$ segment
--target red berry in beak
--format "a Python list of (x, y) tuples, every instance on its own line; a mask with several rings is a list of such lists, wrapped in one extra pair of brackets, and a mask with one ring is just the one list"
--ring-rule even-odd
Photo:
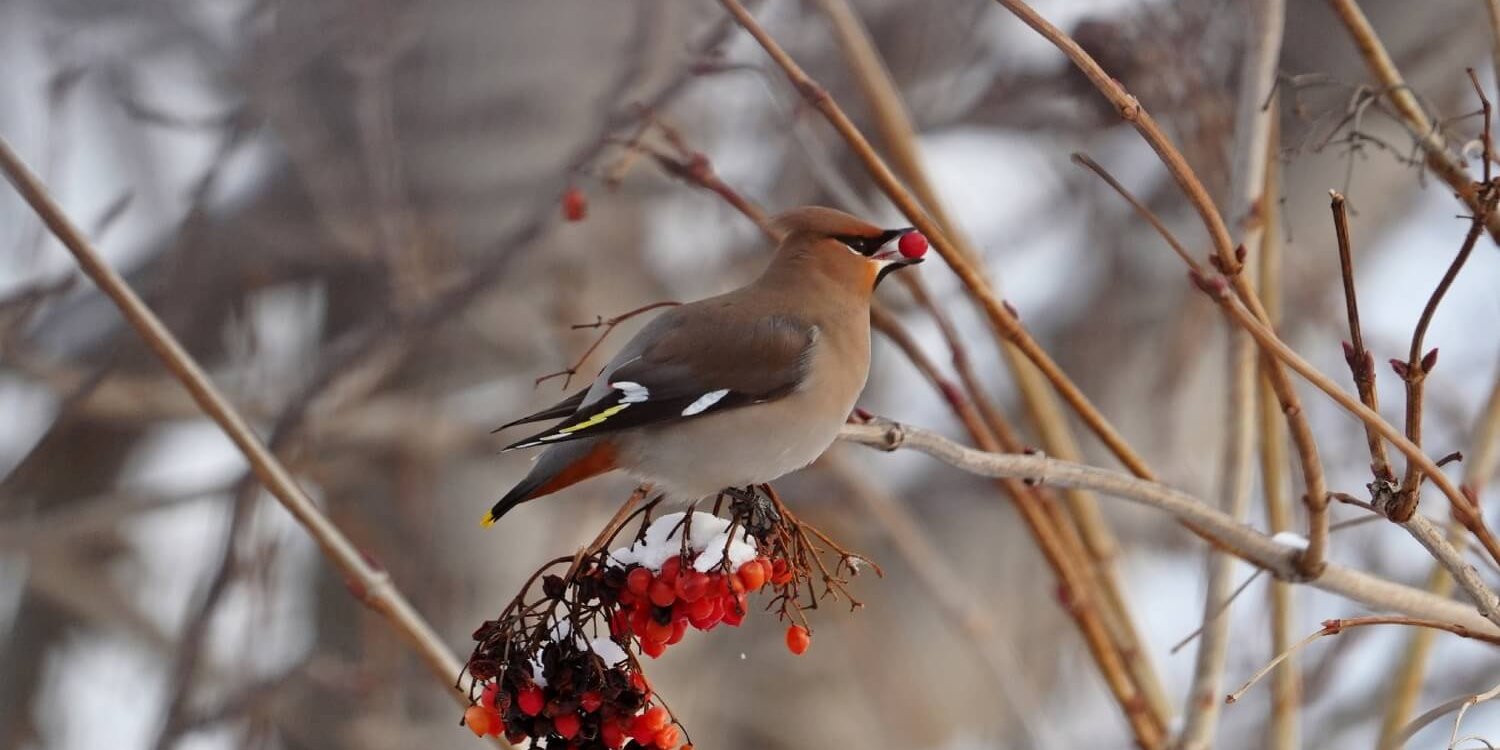
[(565, 191), (562, 197), (562, 212), (565, 219), (570, 222), (578, 222), (583, 220), (587, 213), (587, 200), (584, 194), (579, 188), (570, 186)]
[(928, 242), (924, 235), (916, 231), (911, 231), (901, 236), (898, 241), (898, 249), (902, 256), (911, 259), (921, 258), (928, 249)]

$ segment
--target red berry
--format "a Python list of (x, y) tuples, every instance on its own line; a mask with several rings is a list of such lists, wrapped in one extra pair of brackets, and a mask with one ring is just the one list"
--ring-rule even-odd
[(576, 736), (581, 726), (581, 722), (577, 714), (573, 713), (566, 713), (553, 718), (554, 729), (558, 734), (566, 739), (571, 739)]
[(666, 645), (674, 645), (682, 640), (685, 635), (688, 621), (684, 619), (674, 620), (672, 624), (672, 632), (666, 642)]
[(687, 602), (694, 602), (700, 600), (708, 590), (709, 586), (708, 576), (695, 570), (690, 570), (680, 573), (674, 587), (679, 598)]
[(637, 636), (644, 638), (648, 632), (648, 628), (652, 620), (648, 607), (639, 607), (633, 611), (630, 617), (630, 621), (632, 630)]
[(635, 720), (635, 726), (644, 729), (647, 734), (653, 736), (670, 724), (670, 714), (663, 706), (653, 706), (638, 716)]
[(683, 559), (680, 555), (669, 558), (663, 565), (658, 577), (663, 580), (669, 585), (674, 585), (681, 571), (683, 563)]
[(482, 692), (479, 704), (487, 709), (491, 709), (497, 706), (496, 699), (499, 693), (499, 683), (493, 682), (486, 685)]
[(569, 186), (562, 195), (561, 204), (564, 218), (570, 222), (582, 221), (587, 213), (587, 199), (583, 192), (577, 187)]
[(653, 577), (651, 572), (647, 569), (642, 567), (638, 567), (631, 570), (627, 575), (626, 582), (626, 586), (629, 592), (639, 597), (645, 597), (651, 585)]
[(651, 584), (650, 593), (650, 599), (653, 604), (663, 607), (669, 607), (676, 601), (676, 594), (673, 585), (666, 581), (666, 576), (664, 575)]
[(673, 625), (670, 623), (662, 623), (658, 622), (653, 618), (648, 618), (646, 629), (642, 637), (643, 641), (664, 643), (671, 637), (673, 630)]
[(693, 623), (695, 627), (699, 627), (696, 621), (707, 618), (713, 612), (714, 604), (714, 599), (708, 598), (701, 598), (686, 605), (685, 609), (689, 621)]
[(542, 690), (534, 685), (530, 685), (519, 690), (517, 704), (524, 715), (535, 716), (541, 712), (545, 704), (545, 696)]
[(506, 741), (513, 745), (518, 745), (527, 740), (528, 735), (524, 729), (518, 728), (505, 731)]
[(581, 695), (579, 700), (580, 706), (586, 713), (592, 713), (598, 710), (602, 704), (602, 697), (597, 691), (586, 691)]
[(625, 731), (619, 726), (613, 723), (607, 723), (600, 727), (600, 738), (605, 745), (612, 750), (618, 750), (623, 747), (627, 739)]
[(772, 570), (771, 579), (772, 583), (779, 586), (789, 582), (793, 576), (793, 572), (791, 568), (784, 559), (778, 558), (772, 563)]
[(746, 611), (731, 604), (726, 606), (721, 622), (732, 627), (738, 627), (742, 622)]
[(898, 243), (898, 250), (905, 258), (914, 259), (922, 257), (928, 249), (928, 242), (924, 235), (916, 231), (911, 231), (899, 237)]
[(737, 574), (737, 579), (747, 591), (757, 591), (763, 586), (766, 580), (765, 571), (758, 560), (753, 560), (741, 566)]
[(479, 705), (472, 705), (464, 713), (464, 724), (479, 738), (493, 733), (498, 729), (499, 721), (499, 716)]
[(645, 700), (649, 700), (652, 692), (649, 681), (642, 672), (632, 672), (630, 676), (631, 684), (635, 691), (643, 694)]
[(675, 747), (680, 738), (680, 731), (678, 727), (674, 725), (668, 725), (661, 730), (655, 735), (654, 740), (656, 747), (665, 750), (670, 750)]
[(801, 655), (808, 649), (811, 637), (809, 631), (804, 627), (800, 625), (793, 625), (789, 627), (786, 636), (786, 643), (789, 650), (796, 655)]
[(655, 640), (642, 640), (640, 643), (640, 649), (645, 655), (653, 659), (658, 658), (663, 654), (666, 648), (666, 642)]
[(700, 600), (709, 602), (708, 611), (701, 616), (690, 620), (691, 624), (699, 630), (711, 630), (722, 621), (725, 611), (725, 606), (723, 598), (715, 597), (716, 598)]

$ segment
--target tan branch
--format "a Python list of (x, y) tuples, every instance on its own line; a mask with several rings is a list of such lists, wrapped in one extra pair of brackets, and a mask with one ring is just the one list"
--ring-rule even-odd
[[(361, 601), (380, 615), (414, 649), (445, 691), (461, 706), (468, 706), (467, 689), (451, 687), (459, 680), (462, 665), (422, 616), (413, 608), (384, 571), (375, 567), (321, 511), (165, 326), (117, 272), (110, 268), (4, 140), (0, 137), (0, 168), (23, 198), (74, 257), (80, 267), (117, 306), (125, 318), (206, 413), (243, 454), (258, 478), (318, 543), (325, 556), (347, 579)], [(508, 747), (501, 739), (496, 744)]]
[(953, 467), (981, 476), (1012, 478), (1061, 487), (1078, 487), (1152, 507), (1173, 516), (1222, 549), (1285, 580), (1300, 581), (1318, 589), (1343, 596), (1374, 608), (1452, 623), (1500, 638), (1500, 628), (1480, 615), (1473, 607), (1332, 563), (1321, 577), (1310, 581), (1300, 579), (1295, 563), (1297, 549), (1277, 543), (1271, 537), (1203, 503), (1200, 499), (1162, 484), (1115, 471), (1063, 461), (1037, 454), (995, 454), (970, 449), (929, 431), (895, 423), (881, 422), (862, 425), (845, 425), (840, 438), (884, 450), (912, 449), (929, 455)]
[[(1384, 94), (1392, 103), (1403, 123), (1416, 139), (1425, 156), (1427, 167), (1450, 187), (1473, 213), (1479, 213), (1480, 203), (1473, 181), (1461, 164), (1448, 152), (1442, 135), (1423, 109), (1367, 18), (1355, 0), (1327, 0), (1347, 29), (1373, 77), (1384, 87)], [(1484, 222), (1490, 234), (1500, 240), (1500, 214), (1490, 214)]]

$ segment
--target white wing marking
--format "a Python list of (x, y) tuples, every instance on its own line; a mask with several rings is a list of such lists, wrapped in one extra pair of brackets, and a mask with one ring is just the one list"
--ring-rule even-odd
[(647, 401), (649, 398), (649, 389), (638, 383), (630, 381), (618, 381), (609, 384), (614, 388), (621, 391), (623, 395), (621, 399), (622, 403), (638, 403)]
[(707, 393), (700, 397), (688, 406), (681, 412), (681, 416), (692, 416), (700, 413), (706, 410), (722, 399), (729, 393), (729, 389), (721, 389)]

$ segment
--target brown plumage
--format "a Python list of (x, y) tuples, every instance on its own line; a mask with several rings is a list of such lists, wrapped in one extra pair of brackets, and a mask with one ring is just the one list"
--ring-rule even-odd
[(660, 315), (628, 342), (587, 389), (512, 425), (567, 415), (558, 425), (506, 449), (546, 445), (527, 477), (498, 502), (485, 519), (487, 525), (518, 504), (617, 468), (683, 499), (698, 499), (728, 488), (768, 482), (812, 462), (832, 443), (864, 385), (869, 365), (869, 301), (878, 282), (889, 271), (915, 263), (886, 246), (911, 229), (884, 230), (837, 210), (805, 206), (772, 219), (784, 237), (768, 267), (753, 283), (728, 293), (677, 307)]

